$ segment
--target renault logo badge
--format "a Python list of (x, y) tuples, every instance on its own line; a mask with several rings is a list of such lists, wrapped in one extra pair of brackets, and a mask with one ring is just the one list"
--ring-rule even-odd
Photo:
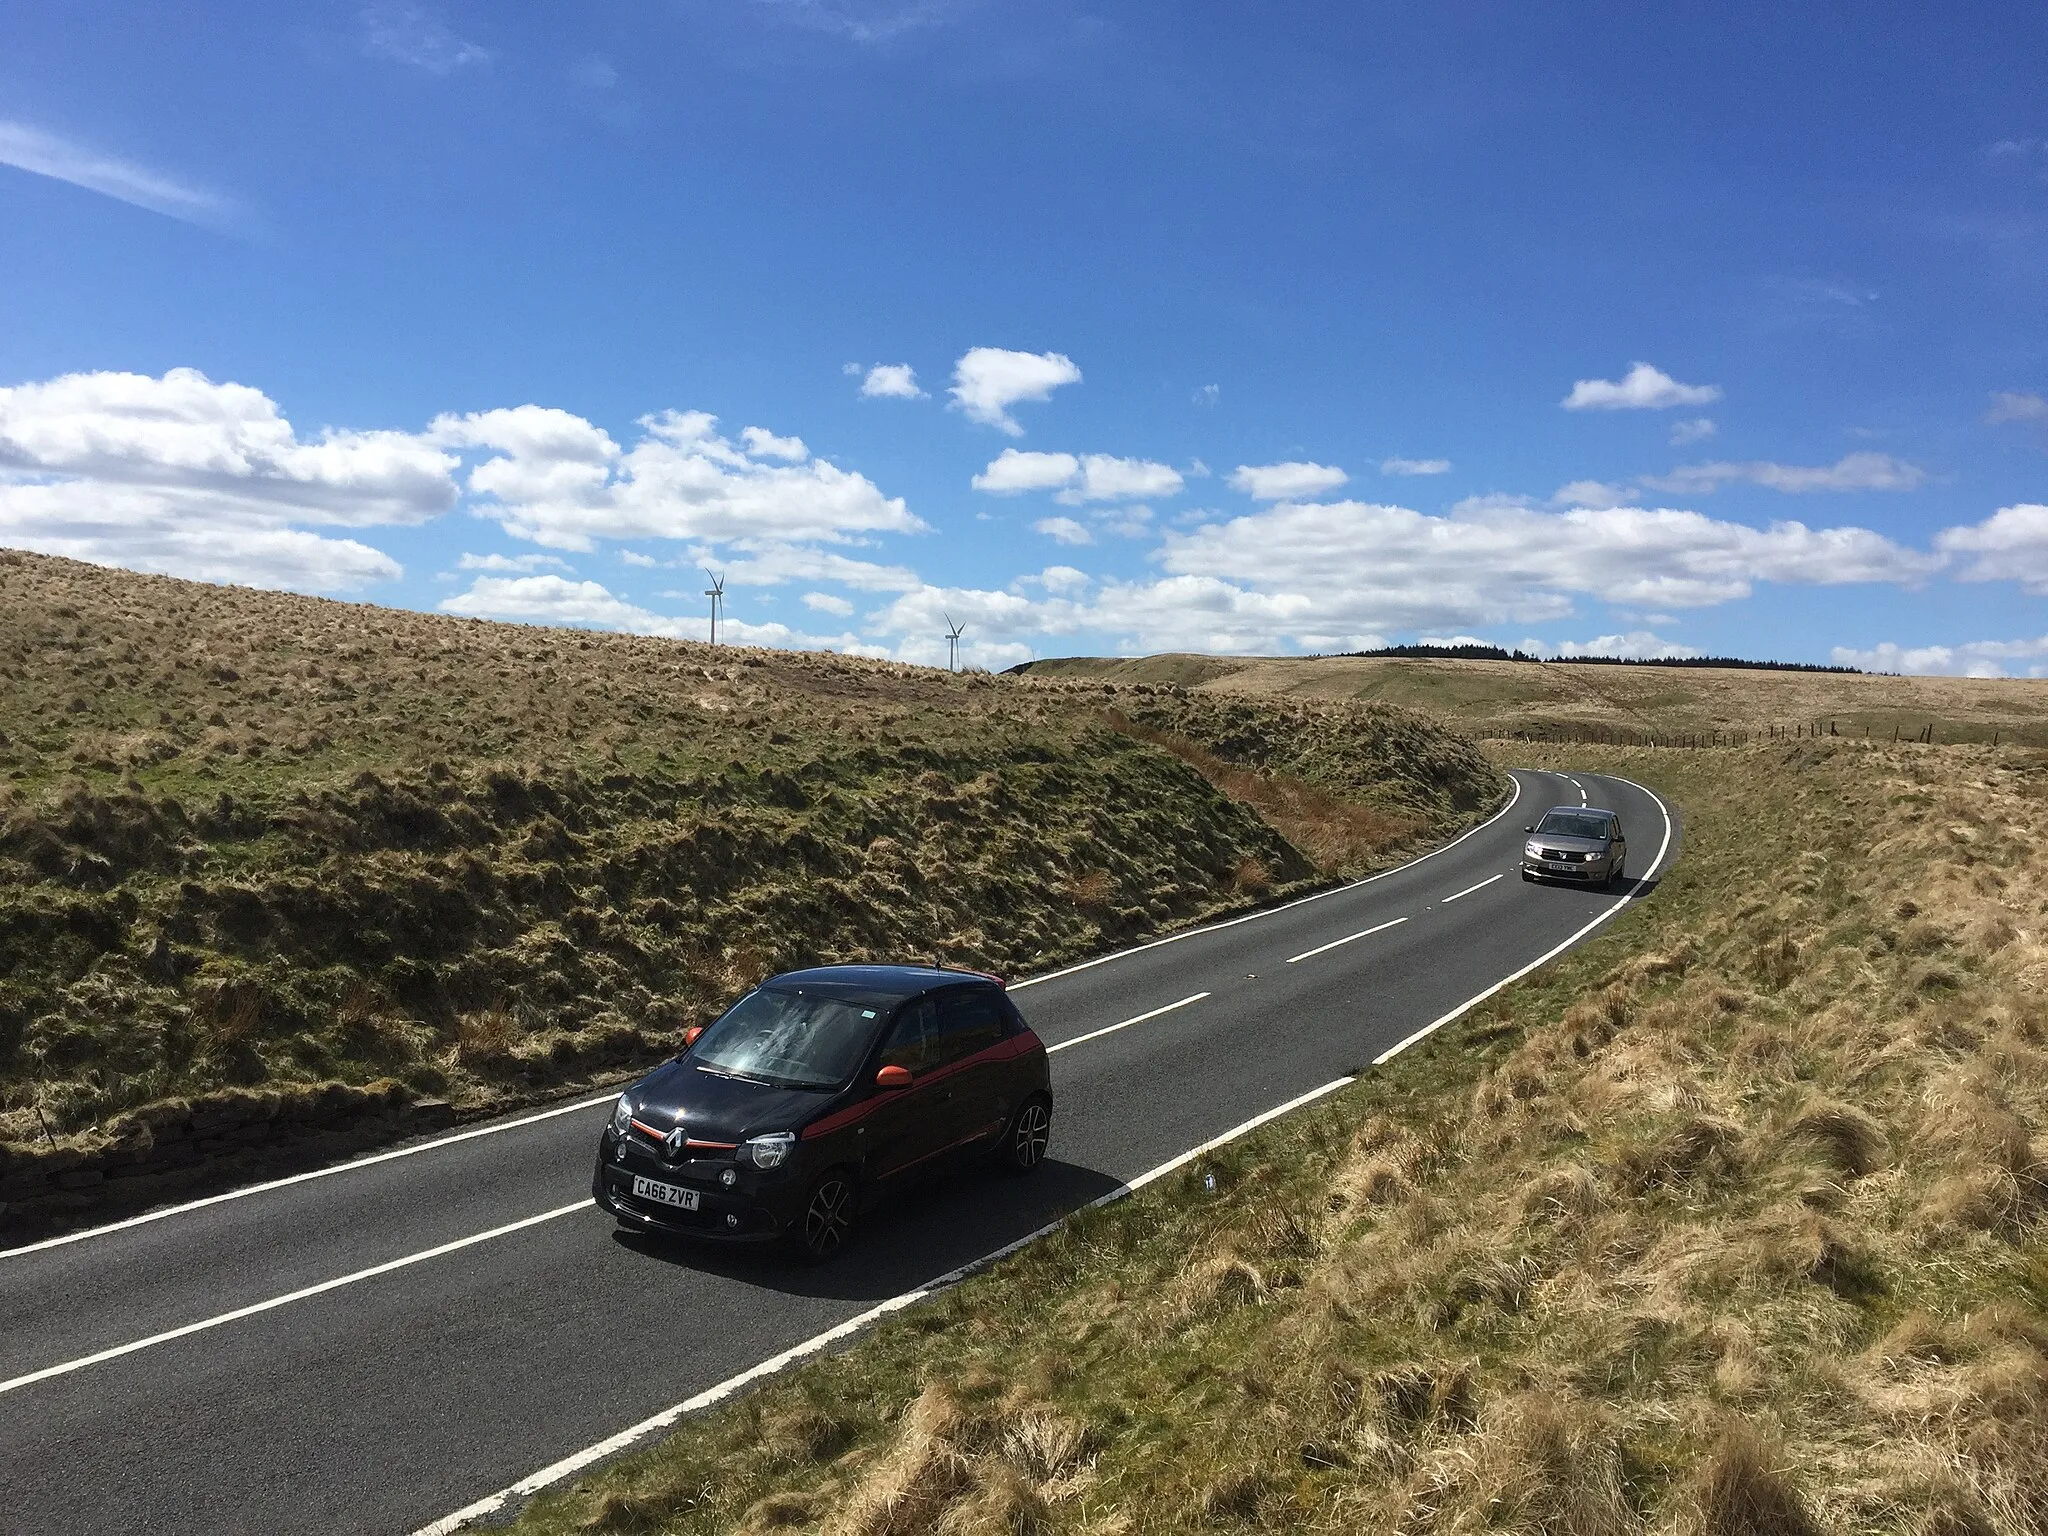
[(664, 1138), (664, 1145), (668, 1154), (671, 1159), (680, 1157), (687, 1144), (687, 1134), (683, 1125), (679, 1124)]

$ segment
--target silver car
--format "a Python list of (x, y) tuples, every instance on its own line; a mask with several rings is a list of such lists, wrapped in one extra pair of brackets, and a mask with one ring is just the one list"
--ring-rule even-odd
[(1617, 814), (1604, 809), (1559, 806), (1545, 813), (1538, 823), (1524, 829), (1529, 835), (1521, 865), (1523, 880), (1554, 879), (1611, 886), (1623, 876), (1627, 845)]

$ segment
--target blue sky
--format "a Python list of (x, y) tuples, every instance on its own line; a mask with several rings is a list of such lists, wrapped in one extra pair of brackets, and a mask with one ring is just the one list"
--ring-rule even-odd
[(944, 613), (966, 623), (969, 660), (1181, 649), (1288, 653), (1458, 635), (1560, 651), (1724, 653), (1938, 671), (2048, 671), (2048, 117), (2038, 79), (2048, 17), (2038, 6), (1675, 7), (1007, 4), (1002, 0), (608, 0), (579, 6), (76, 3), (0, 12), (0, 542), (145, 569), (496, 617), (701, 635), (705, 564), (727, 575), (731, 637), (942, 661)]

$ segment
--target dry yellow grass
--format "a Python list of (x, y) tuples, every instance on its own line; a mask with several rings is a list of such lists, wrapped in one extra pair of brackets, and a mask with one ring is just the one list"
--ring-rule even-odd
[(1035, 664), (1028, 675), (1035, 679), (1095, 679), (1124, 683), (1174, 683), (1199, 693), (1307, 700), (1358, 699), (1422, 710), (1487, 735), (1508, 736), (1559, 729), (1676, 732), (1829, 730), (1859, 739), (1913, 738), (1931, 724), (1937, 743), (1992, 740), (2048, 747), (2048, 679), (1976, 679), (1728, 669), (1546, 664), (1419, 658), (1229, 658), (1164, 655), (1131, 660), (1079, 659)]
[(527, 1513), (523, 1530), (1164, 1533), (1188, 1530), (1670, 1536), (2037, 1536), (2048, 1524), (2048, 765), (2028, 753), (1836, 745), (1806, 749), (1571, 757), (1652, 782), (1687, 808), (1687, 852), (1662, 889), (1610, 933), (1335, 1099), (1191, 1170), (1176, 1187), (1086, 1216), (994, 1273)]

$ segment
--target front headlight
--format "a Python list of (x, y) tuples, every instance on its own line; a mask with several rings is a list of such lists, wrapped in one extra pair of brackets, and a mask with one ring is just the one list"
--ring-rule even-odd
[(761, 1169), (774, 1169), (785, 1161), (796, 1139), (793, 1133), (780, 1132), (750, 1138), (745, 1145), (754, 1165)]
[(1532, 843), (1525, 844), (1525, 856), (1531, 858), (1541, 858), (1541, 850), (1538, 844)]
[(611, 1126), (615, 1135), (623, 1137), (627, 1132), (634, 1113), (634, 1106), (629, 1096), (623, 1093), (617, 1101), (611, 1120)]

